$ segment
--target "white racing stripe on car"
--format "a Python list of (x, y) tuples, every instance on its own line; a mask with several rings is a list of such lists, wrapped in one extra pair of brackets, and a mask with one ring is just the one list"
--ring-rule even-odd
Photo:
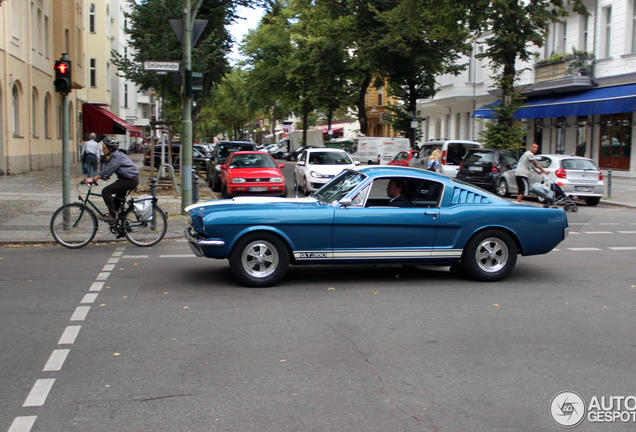
[(294, 256), (297, 260), (316, 259), (341, 259), (346, 260), (375, 258), (394, 259), (431, 258), (460, 258), (463, 251), (458, 249), (450, 250), (435, 251), (431, 249), (413, 250), (414, 249), (396, 250), (392, 249), (390, 250), (354, 250), (329, 252), (325, 251), (295, 251)]
[(598, 234), (612, 234), (615, 232), (607, 231), (591, 231), (587, 232), (583, 232), (581, 233), (588, 234), (593, 234), (591, 235)]

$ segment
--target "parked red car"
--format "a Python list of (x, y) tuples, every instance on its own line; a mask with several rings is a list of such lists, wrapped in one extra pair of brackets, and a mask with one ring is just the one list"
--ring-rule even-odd
[(223, 198), (230, 198), (241, 195), (258, 196), (272, 196), (287, 197), (287, 190), (285, 184), (285, 179), (280, 169), (284, 168), (284, 164), (277, 164), (271, 155), (265, 152), (251, 151), (240, 151), (232, 153), (225, 164), (221, 165), (221, 172), (220, 176), (222, 187), (221, 191)]
[(410, 150), (406, 151), (402, 151), (397, 154), (392, 161), (388, 162), (388, 165), (409, 166), (409, 163), (418, 152), (417, 150)]

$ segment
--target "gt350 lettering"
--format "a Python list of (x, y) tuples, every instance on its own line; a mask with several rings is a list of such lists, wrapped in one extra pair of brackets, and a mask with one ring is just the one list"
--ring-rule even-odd
[(323, 252), (313, 252), (309, 253), (305, 252), (301, 252), (300, 254), (300, 258), (327, 258), (328, 256), (328, 254)]

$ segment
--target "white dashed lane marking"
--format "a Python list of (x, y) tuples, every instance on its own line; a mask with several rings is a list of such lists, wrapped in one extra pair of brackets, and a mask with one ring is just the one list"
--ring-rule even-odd
[(84, 321), (90, 309), (90, 306), (78, 306), (75, 310), (70, 320), (71, 321)]
[(52, 353), (43, 369), (44, 372), (51, 371), (60, 371), (70, 351), (69, 349), (55, 349)]
[(31, 390), (24, 403), (22, 407), (31, 407), (42, 406), (45, 402), (48, 395), (56, 379), (38, 379)]
[(81, 303), (94, 303), (98, 295), (97, 293), (89, 293), (85, 295), (81, 301)]
[(81, 326), (67, 326), (59, 340), (57, 345), (68, 344), (73, 344), (78, 336)]
[(9, 432), (29, 432), (34, 424), (38, 416), (23, 416), (21, 417), (16, 417), (8, 431)]

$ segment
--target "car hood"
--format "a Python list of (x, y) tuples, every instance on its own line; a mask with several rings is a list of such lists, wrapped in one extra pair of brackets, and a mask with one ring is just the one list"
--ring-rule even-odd
[(212, 200), (190, 205), (184, 210), (192, 216), (200, 212), (213, 211), (217, 211), (234, 209), (238, 207), (256, 207), (279, 208), (283, 209), (287, 207), (290, 208), (296, 208), (299, 206), (315, 206), (319, 201), (313, 197), (297, 198), (264, 197), (256, 196), (250, 196), (242, 197), (243, 196), (230, 199)]

